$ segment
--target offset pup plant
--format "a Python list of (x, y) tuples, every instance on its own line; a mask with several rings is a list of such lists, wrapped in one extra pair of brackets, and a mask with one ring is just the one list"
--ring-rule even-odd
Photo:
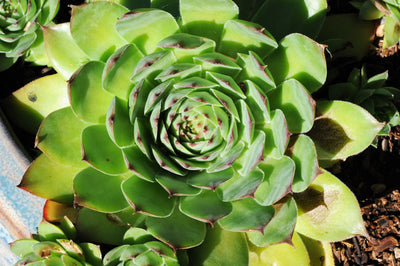
[(19, 57), (24, 56), (26, 60), (37, 64), (44, 65), (48, 64), (44, 48), (42, 32), (40, 25), (45, 26), (51, 25), (53, 19), (57, 13), (59, 8), (59, 0), (0, 0), (0, 71), (5, 70), (15, 63)]
[[(365, 110), (349, 102), (337, 101), (314, 101), (311, 94), (319, 89), (327, 78), (324, 46), (299, 33), (287, 34), (279, 42), (261, 25), (238, 19), (239, 7), (231, 0), (180, 0), (179, 19), (160, 9), (140, 9), (130, 12), (127, 8), (116, 3), (96, 2), (73, 7), (71, 22), (43, 28), (45, 45), (49, 59), (58, 73), (37, 80), (27, 85), (8, 99), (7, 108), (11, 117), (28, 130), (34, 131), (39, 127), (36, 137), (36, 146), (43, 152), (27, 170), (19, 187), (48, 200), (44, 217), (50, 216), (57, 222), (63, 214), (74, 213), (74, 221), (81, 236), (88, 241), (118, 245), (123, 244), (123, 234), (131, 227), (141, 227), (177, 252), (187, 250), (189, 263), (233, 262), (243, 264), (264, 262), (264, 247), (279, 243), (292, 243), (292, 235), (300, 239), (297, 233), (319, 241), (335, 241), (365, 233), (358, 204), (350, 190), (335, 177), (319, 167), (318, 160), (344, 159), (365, 149), (384, 126)], [(185, 264), (185, 256), (179, 256), (179, 263)], [(100, 17), (102, 23), (93, 23)]]

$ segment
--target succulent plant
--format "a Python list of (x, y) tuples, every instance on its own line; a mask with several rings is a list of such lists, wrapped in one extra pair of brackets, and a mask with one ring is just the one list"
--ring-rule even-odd
[(359, 17), (366, 20), (376, 20), (381, 19), (384, 26), (384, 35), (382, 47), (384, 49), (388, 48), (395, 45), (399, 42), (400, 36), (400, 2), (396, 0), (356, 0), (350, 2), (353, 6), (359, 9)]
[(400, 94), (397, 88), (386, 86), (386, 82), (388, 77), (388, 72), (386, 71), (368, 78), (365, 67), (360, 68), (362, 69), (353, 69), (348, 78), (347, 82), (333, 84), (329, 86), (329, 98), (333, 100), (342, 100), (349, 101), (361, 106), (367, 110), (380, 122), (385, 122), (385, 125), (379, 134), (387, 135), (392, 127), (398, 125), (400, 121), (400, 117), (396, 107), (395, 103), (399, 101)]
[[(36, 146), (43, 152), (27, 170), (19, 187), (44, 198), (66, 204), (84, 207), (130, 224), (136, 224), (135, 217), (144, 218), (144, 225), (149, 233), (176, 250), (196, 247), (201, 254), (206, 253), (203, 242), (212, 247), (220, 242), (206, 240), (208, 225), (222, 227), (222, 231), (234, 234), (238, 244), (228, 249), (218, 249), (228, 253), (224, 260), (233, 253), (248, 259), (247, 240), (258, 246), (291, 241), (294, 230), (312, 238), (325, 241), (334, 241), (364, 232), (359, 207), (353, 195), (339, 180), (319, 167), (318, 160), (333, 160), (346, 158), (365, 149), (383, 126), (361, 107), (343, 101), (314, 101), (310, 95), (321, 87), (326, 77), (324, 46), (299, 33), (289, 34), (277, 42), (262, 25), (238, 19), (238, 6), (231, 0), (180, 0), (180, 19), (161, 9), (140, 9), (132, 11), (116, 3), (98, 2), (73, 7), (71, 22), (43, 28), (48, 58), (58, 73), (33, 81), (9, 98), (7, 109), (16, 122), (34, 129), (44, 116), (36, 137)], [(28, 114), (13, 112), (21, 106)], [(103, 23), (93, 23), (100, 16)], [(324, 213), (317, 217), (314, 212)]]
[(32, 239), (21, 239), (17, 240), (11, 244), (11, 249), (15, 254), (21, 258), (15, 265), (88, 265), (102, 265), (101, 262), (102, 261), (101, 252), (98, 246), (90, 243), (79, 243), (74, 242), (76, 235), (76, 231), (72, 223), (68, 218), (64, 218), (59, 227), (46, 221), (42, 221), (38, 227), (38, 234), (34, 235)]
[(47, 61), (44, 49), (42, 31), (39, 25), (46, 26), (51, 25), (53, 19), (57, 13), (59, 8), (59, 0), (0, 0), (0, 70), (4, 70), (11, 66), (21, 56), (25, 56), (27, 61), (31, 61), (40, 64), (47, 64)]

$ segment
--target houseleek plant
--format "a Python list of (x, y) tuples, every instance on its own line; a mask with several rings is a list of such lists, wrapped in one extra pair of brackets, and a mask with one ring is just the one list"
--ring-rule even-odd
[[(44, 214), (56, 222), (72, 212), (78, 232), (87, 241), (116, 245), (122, 245), (125, 233), (132, 228), (143, 228), (154, 238), (173, 249), (180, 264), (211, 264), (242, 265), (264, 263), (268, 248), (280, 243), (302, 242), (301, 236), (318, 241), (337, 241), (365, 232), (358, 204), (350, 190), (334, 176), (319, 166), (318, 160), (328, 161), (347, 158), (364, 150), (384, 126), (365, 110), (354, 104), (342, 101), (315, 101), (311, 94), (322, 86), (326, 78), (325, 47), (300, 33), (289, 33), (278, 41), (261, 25), (239, 19), (239, 6), (230, 0), (180, 0), (178, 18), (158, 8), (129, 10), (120, 4), (107, 2), (95, 2), (72, 7), (71, 22), (42, 28), (48, 56), (57, 73), (34, 81), (13, 94), (6, 103), (7, 110), (16, 123), (31, 131), (37, 131), (35, 144), (43, 153), (35, 159), (23, 177), (19, 187), (49, 200)], [(125, 257), (116, 259), (129, 246), (122, 246), (111, 255), (119, 263), (125, 263)]]

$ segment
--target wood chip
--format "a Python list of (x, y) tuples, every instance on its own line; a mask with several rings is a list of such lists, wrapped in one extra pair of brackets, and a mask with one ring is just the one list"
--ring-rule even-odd
[(393, 236), (390, 236), (386, 237), (382, 240), (381, 240), (379, 244), (375, 249), (377, 253), (380, 253), (385, 250), (389, 248), (398, 246), (399, 244), (397, 240)]

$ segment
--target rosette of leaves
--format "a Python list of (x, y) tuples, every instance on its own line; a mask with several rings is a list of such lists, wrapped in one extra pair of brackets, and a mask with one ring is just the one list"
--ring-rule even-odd
[(39, 25), (46, 26), (51, 24), (53, 19), (57, 13), (59, 8), (59, 0), (0, 0), (0, 70), (4, 70), (11, 66), (20, 56), (26, 56), (25, 60), (41, 64), (47, 64), (47, 61), (44, 49), (42, 31)]
[(64, 218), (58, 226), (43, 220), (38, 227), (38, 234), (33, 236), (31, 239), (20, 239), (10, 244), (11, 251), (19, 257), (21, 258), (15, 265), (84, 265), (102, 265), (102, 260), (100, 248), (98, 246), (91, 243), (76, 243), (76, 230), (73, 224), (68, 218)]
[(386, 124), (379, 134), (386, 135), (390, 132), (391, 127), (399, 125), (400, 120), (399, 113), (395, 105), (395, 103), (399, 101), (400, 98), (399, 89), (385, 85), (388, 77), (388, 73), (387, 71), (368, 78), (365, 67), (360, 68), (362, 69), (353, 69), (348, 78), (347, 82), (334, 84), (329, 87), (329, 97), (333, 100), (342, 100), (349, 101), (361, 106), (367, 110), (379, 121)]
[[(382, 126), (365, 110), (351, 103), (338, 101), (315, 102), (310, 95), (322, 86), (326, 77), (326, 66), (323, 46), (301, 34), (289, 34), (277, 42), (262, 25), (238, 19), (238, 6), (230, 0), (211, 1), (181, 0), (179, 7), (180, 19), (161, 9), (139, 9), (131, 12), (117, 3), (99, 2), (73, 7), (71, 22), (44, 28), (44, 37), (50, 61), (58, 73), (30, 83), (10, 98), (7, 109), (21, 125), (34, 129), (45, 115), (36, 136), (36, 145), (43, 152), (26, 171), (20, 187), (37, 195), (58, 202), (83, 207), (122, 218), (121, 213), (135, 213), (145, 217), (144, 225), (152, 235), (175, 249), (186, 249), (198, 246), (206, 240), (207, 224), (218, 226), (231, 233), (244, 249), (224, 248), (244, 259), (248, 257), (247, 238), (258, 247), (280, 242), (290, 242), (297, 221), (296, 231), (320, 240), (333, 241), (364, 232), (358, 205), (352, 193), (331, 174), (321, 174), (317, 159), (330, 160), (345, 158), (366, 149)], [(326, 214), (314, 227), (312, 216), (306, 215), (319, 206)], [(317, 197), (311, 207), (307, 205), (310, 195)], [(323, 195), (331, 195), (339, 200), (330, 201)], [(342, 219), (341, 215), (350, 213), (351, 219)], [(103, 23), (93, 23), (99, 16)], [(329, 212), (338, 208), (347, 210)]]
[(366, 20), (375, 20), (382, 19), (382, 23), (384, 24), (384, 33), (383, 44), (382, 48), (384, 49), (388, 48), (397, 44), (400, 38), (400, 2), (396, 0), (366, 0), (364, 1), (357, 0), (349, 2), (354, 6), (359, 9), (359, 18)]

